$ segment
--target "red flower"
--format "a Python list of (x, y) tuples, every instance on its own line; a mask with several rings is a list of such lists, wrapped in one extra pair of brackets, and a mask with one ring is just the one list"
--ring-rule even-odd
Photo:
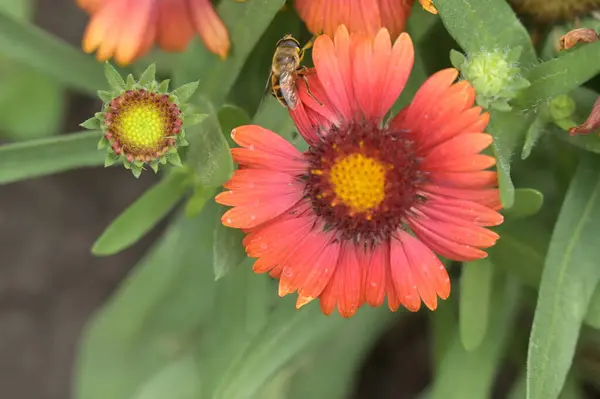
[(216, 13), (210, 0), (77, 0), (79, 6), (91, 15), (91, 20), (84, 35), (83, 50), (89, 53), (97, 51), (97, 58), (102, 61), (114, 57), (121, 64), (127, 64), (146, 53), (155, 42), (166, 51), (183, 51), (197, 31), (207, 48), (224, 59), (228, 54), (230, 43), (227, 29)]
[(225, 186), (229, 190), (218, 195), (217, 202), (234, 207), (221, 218), (224, 224), (247, 232), (244, 242), (248, 255), (257, 259), (253, 269), (280, 279), (279, 294), (285, 295), (298, 290), (297, 308), (319, 296), (323, 313), (330, 314), (336, 307), (343, 317), (351, 317), (364, 302), (372, 306), (380, 306), (387, 295), (388, 307), (394, 311), (401, 305), (412, 311), (418, 310), (422, 301), (432, 311), (437, 305), (437, 297), (448, 298), (450, 291), (450, 280), (443, 265), (434, 252), (453, 260), (468, 261), (486, 257), (485, 249), (495, 244), (498, 235), (484, 227), (501, 224), (504, 218), (493, 209), (500, 209), (496, 171), (485, 170), (495, 165), (495, 158), (478, 153), (491, 144), (492, 136), (482, 133), (490, 117), (474, 104), (475, 90), (465, 81), (453, 84), (459, 72), (447, 68), (430, 77), (417, 92), (411, 104), (394, 117), (386, 120), (385, 116), (403, 89), (412, 67), (414, 52), (410, 37), (404, 33), (392, 44), (388, 31), (384, 28), (373, 38), (350, 34), (342, 25), (333, 38), (324, 35), (317, 38), (313, 53), (315, 68), (308, 72), (309, 88), (322, 106), (308, 94), (304, 80), (297, 81), (300, 103), (290, 114), (310, 148), (303, 154), (277, 134), (258, 126), (243, 126), (233, 130), (232, 137), (241, 147), (231, 151), (240, 168)]
[(306, 24), (309, 30), (315, 34), (323, 33), (332, 36), (339, 25), (346, 25), (351, 33), (363, 33), (375, 36), (381, 27), (387, 28), (393, 39), (405, 30), (405, 23), (410, 14), (410, 10), (414, 0), (295, 0), (295, 7), (300, 17)]

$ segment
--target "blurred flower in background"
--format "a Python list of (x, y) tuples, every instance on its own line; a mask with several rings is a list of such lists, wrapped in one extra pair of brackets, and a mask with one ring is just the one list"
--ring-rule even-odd
[(78, 5), (92, 16), (83, 38), (83, 50), (89, 53), (96, 51), (98, 60), (103, 61), (114, 57), (119, 64), (125, 65), (144, 55), (156, 43), (164, 50), (177, 52), (185, 50), (192, 37), (198, 33), (207, 48), (223, 59), (227, 57), (230, 47), (230, 41), (227, 29), (217, 14), (210, 0), (77, 0)]
[(315, 34), (323, 33), (333, 35), (337, 27), (342, 24), (346, 26), (350, 32), (357, 32), (375, 35), (381, 27), (386, 27), (393, 39), (405, 30), (405, 23), (410, 14), (410, 10), (414, 0), (324, 0), (295, 0), (295, 6), (299, 15), (305, 22), (309, 30)]
[(350, 33), (341, 25), (333, 38), (323, 34), (317, 38), (313, 53), (314, 67), (306, 76), (308, 83), (298, 79), (301, 103), (290, 113), (300, 133), (310, 147), (304, 154), (272, 131), (253, 125), (235, 128), (231, 136), (241, 147), (232, 150), (233, 158), (240, 166), (217, 199), (218, 203), (235, 207), (224, 214), (222, 221), (226, 226), (243, 229), (248, 233), (244, 241), (248, 255), (255, 258), (254, 271), (278, 278), (280, 296), (298, 291), (297, 308), (319, 297), (322, 311), (329, 315), (336, 307), (342, 316), (351, 317), (364, 302), (374, 307), (381, 306), (387, 296), (389, 309), (396, 311), (400, 305), (417, 312), (422, 300), (430, 310), (436, 309), (438, 296), (444, 300), (450, 295), (450, 282), (445, 267), (433, 252), (453, 260), (468, 261), (486, 257), (484, 249), (494, 245), (499, 236), (485, 227), (502, 223), (495, 171), (485, 170), (495, 165), (495, 158), (478, 153), (492, 144), (492, 136), (483, 133), (490, 117), (474, 106), (475, 92), (466, 80), (453, 85), (459, 73), (453, 68), (440, 71), (425, 81), (408, 107), (386, 122), (385, 116), (403, 90), (413, 65), (414, 51), (410, 36), (403, 34), (393, 43), (386, 28), (373, 37)]

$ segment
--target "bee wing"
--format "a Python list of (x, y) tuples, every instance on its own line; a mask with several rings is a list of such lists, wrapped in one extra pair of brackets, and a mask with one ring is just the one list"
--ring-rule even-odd
[(272, 71), (270, 71), (264, 90), (257, 108), (257, 112), (262, 109), (263, 105), (264, 107), (265, 100), (268, 96), (268, 95), (271, 91), (271, 87)]

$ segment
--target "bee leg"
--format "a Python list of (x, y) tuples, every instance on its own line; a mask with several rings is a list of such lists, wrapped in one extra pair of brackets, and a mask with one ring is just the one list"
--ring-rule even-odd
[(320, 106), (324, 106), (324, 105), (321, 101), (316, 98), (310, 90), (309, 83), (307, 77), (303, 74), (298, 75), (303, 79), (306, 85), (307, 91), (307, 92), (311, 98), (313, 98)]

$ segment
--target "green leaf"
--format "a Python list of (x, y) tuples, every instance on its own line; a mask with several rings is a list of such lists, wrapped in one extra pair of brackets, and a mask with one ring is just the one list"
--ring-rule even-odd
[(443, 22), (451, 36), (460, 44), (463, 49), (469, 52), (479, 52), (483, 50), (504, 49), (511, 49), (518, 46), (522, 47), (521, 63), (526, 66), (531, 66), (538, 63), (536, 54), (527, 31), (520, 22), (508, 3), (504, 1), (486, 0), (436, 0), (435, 5)]
[(149, 65), (146, 69), (141, 75), (139, 79), (139, 84), (144, 86), (149, 84), (155, 81), (156, 69), (156, 67), (154, 63)]
[(80, 124), (80, 126), (86, 129), (95, 130), (100, 130), (102, 126), (101, 122), (98, 118), (94, 117), (93, 117), (88, 119), (84, 122)]
[[(118, 162), (121, 158), (120, 156), (112, 152), (107, 152), (105, 158), (104, 163), (104, 167), (108, 167)], [(129, 170), (129, 163), (124, 163), (125, 167)]]
[(0, 76), (0, 121), (0, 134), (12, 140), (20, 140), (33, 139), (51, 136), (57, 134), (63, 121), (66, 107), (64, 88), (55, 80), (29, 67), (0, 59), (2, 72)]
[(476, 261), (464, 263), (460, 280), (459, 315), (459, 328), (461, 341), (464, 348), (469, 352), (475, 350), (480, 344), (486, 334), (490, 309), (490, 300), (493, 284), (494, 266), (488, 259), (482, 259)]
[(513, 278), (499, 278), (495, 280), (490, 304), (490, 308), (495, 310), (490, 313), (488, 333), (475, 351), (468, 352), (463, 348), (458, 331), (445, 331), (445, 334), (454, 336), (453, 342), (437, 366), (432, 391), (428, 398), (433, 399), (449, 399), (486, 398), (490, 397), (493, 382), (501, 364), (518, 308), (520, 288)]
[(131, 399), (162, 399), (166, 398), (175, 399), (193, 399), (199, 397), (201, 390), (200, 386), (198, 366), (193, 356), (188, 353), (166, 365), (140, 387)]
[[(213, 238), (213, 257), (214, 261), (213, 265), (215, 274), (215, 280), (219, 280), (230, 272), (239, 265), (242, 261), (246, 259), (246, 253), (242, 244), (242, 240), (244, 235), (239, 229), (235, 229), (224, 226), (219, 219), (215, 227)], [(228, 208), (220, 206), (220, 215), (223, 215)]]
[(192, 127), (188, 129), (188, 137), (190, 144), (186, 164), (192, 168), (196, 173), (199, 184), (206, 186), (218, 187), (227, 181), (231, 176), (233, 172), (233, 162), (228, 144), (223, 135), (213, 106), (203, 98), (199, 98), (199, 102), (201, 111), (208, 115), (201, 124)]
[(169, 213), (190, 187), (191, 182), (189, 176), (183, 173), (173, 172), (148, 190), (111, 223), (93, 245), (92, 253), (97, 256), (104, 256), (116, 254), (132, 245), (142, 237)]
[(117, 92), (126, 89), (126, 84), (119, 72), (115, 68), (110, 62), (106, 61), (104, 64), (104, 71), (105, 77), (111, 89)]
[(172, 152), (174, 153), (169, 153), (166, 155), (168, 162), (174, 166), (179, 167), (183, 166), (182, 163), (181, 159), (178, 152)]
[(220, 382), (211, 398), (218, 399), (239, 399), (252, 397), (271, 377), (275, 373), (299, 354), (304, 352), (320, 341), (327, 338), (334, 339), (343, 327), (349, 327), (351, 322), (359, 323), (361, 318), (367, 317), (367, 313), (375, 312), (388, 313), (379, 309), (362, 308), (359, 313), (346, 323), (341, 317), (324, 317), (316, 303), (308, 305), (298, 311), (293, 311), (295, 298), (285, 298), (280, 300), (278, 306), (270, 315), (267, 324), (253, 336), (252, 340), (245, 346), (245, 350), (237, 353), (227, 370), (221, 375)]
[(172, 92), (172, 95), (176, 96), (180, 104), (188, 101), (193, 95), (197, 90), (199, 85), (199, 81), (192, 81), (194, 82), (187, 83), (178, 88)]
[(232, 45), (231, 52), (226, 61), (222, 61), (219, 57), (211, 53), (198, 42), (191, 43), (190, 50), (183, 54), (179, 68), (175, 70), (174, 79), (179, 83), (200, 79), (199, 91), (205, 96), (217, 107), (221, 105), (234, 84), (247, 58), (266, 29), (284, 4), (286, 0), (254, 0), (242, 3), (231, 1), (222, 1), (217, 8), (217, 12), (222, 19), (228, 30)]
[(596, 329), (600, 330), (600, 286), (597, 286), (592, 296), (588, 310), (584, 321), (588, 325)]
[[(342, 325), (324, 341), (311, 350), (307, 350), (297, 356), (298, 360), (291, 362), (292, 366), (300, 367), (297, 373), (291, 377), (291, 387), (288, 395), (272, 398), (279, 399), (284, 397), (288, 399), (343, 399), (352, 397), (356, 376), (362, 367), (365, 357), (386, 329), (391, 327), (391, 321), (398, 323), (398, 315), (388, 312), (383, 307), (379, 310), (362, 313), (362, 308), (359, 313)], [(262, 399), (259, 395), (256, 399)], [(335, 373), (330, 372), (335, 369)]]
[(186, 127), (196, 125), (202, 122), (207, 116), (206, 114), (191, 114), (185, 116), (184, 123)]
[(590, 43), (567, 52), (562, 53), (559, 57), (545, 62), (531, 69), (525, 73), (525, 78), (531, 83), (530, 87), (521, 91), (518, 100), (520, 105), (525, 108), (536, 107), (547, 102), (555, 96), (561, 94), (566, 94), (584, 83), (596, 75), (600, 72), (600, 42)]
[(243, 125), (247, 125), (252, 122), (250, 117), (245, 110), (237, 106), (225, 104), (219, 109), (218, 114), (219, 123), (220, 123), (222, 131), (230, 147), (235, 147), (236, 145), (231, 138), (231, 131), (235, 128)]
[(79, 50), (61, 41), (44, 31), (26, 22), (19, 22), (0, 12), (0, 55), (39, 71), (48, 76), (69, 87), (91, 94), (95, 94), (97, 90), (106, 87), (102, 66), (90, 56), (83, 55)]
[[(586, 398), (578, 381), (573, 372), (571, 372), (568, 377), (559, 397), (559, 399), (584, 399)], [(508, 399), (526, 399), (526, 373), (523, 372), (511, 389), (508, 395)]]
[(97, 143), (102, 136), (101, 132), (85, 132), (69, 134), (45, 139), (32, 140), (25, 142), (0, 146), (0, 185), (26, 179), (43, 176), (72, 169), (102, 165), (104, 160), (104, 153), (97, 150)]
[(520, 188), (515, 191), (515, 205), (511, 208), (505, 211), (505, 216), (506, 216), (512, 219), (522, 218), (534, 215), (541, 209), (544, 199), (543, 194), (538, 190), (527, 188)]
[(519, 219), (515, 221), (509, 220), (496, 229), (501, 238), (495, 246), (488, 249), (490, 259), (495, 266), (499, 269), (503, 269), (512, 275), (516, 276), (529, 287), (537, 289), (541, 276), (543, 268), (550, 236), (547, 227), (537, 218), (532, 219)]
[(204, 187), (200, 185), (196, 185), (194, 189), (193, 195), (191, 196), (186, 204), (184, 213), (187, 218), (193, 218), (200, 214), (208, 200), (210, 198), (213, 196), (216, 190), (214, 187)]
[(437, 375), (442, 364), (442, 361), (455, 341), (456, 336), (453, 331), (458, 331), (459, 326), (456, 313), (455, 304), (451, 301), (444, 301), (439, 303), (436, 311), (428, 314), (432, 331), (431, 334), (432, 339), (431, 360), (434, 374)]
[(527, 159), (531, 153), (532, 150), (535, 145), (544, 132), (546, 123), (540, 116), (534, 118), (533, 122), (527, 130), (525, 137), (525, 142), (521, 154), (521, 159)]
[(489, 124), (487, 131), (495, 137), (492, 146), (492, 151), (497, 160), (498, 177), (501, 200), (505, 209), (513, 206), (514, 202), (515, 189), (511, 177), (511, 158), (515, 149), (521, 140), (529, 124), (529, 116), (523, 115), (520, 111), (502, 112), (492, 110)]
[(558, 397), (572, 362), (581, 324), (585, 316), (593, 293), (600, 280), (600, 270), (597, 266), (597, 261), (600, 256), (600, 248), (597, 244), (597, 227), (600, 222), (600, 161), (591, 154), (583, 156), (568, 191), (552, 236), (540, 285), (538, 300), (533, 323), (528, 352), (527, 399), (550, 399)]
[[(181, 369), (182, 365), (188, 383), (193, 370), (185, 366), (187, 355), (192, 355), (200, 366), (196, 356), (199, 341), (207, 330), (213, 306), (215, 287), (211, 265), (212, 248), (210, 243), (212, 232), (211, 227), (216, 221), (216, 206), (208, 206), (199, 218), (189, 219), (179, 215), (146, 257), (136, 266), (111, 298), (86, 326), (78, 355), (74, 388), (74, 399), (131, 399), (134, 394), (145, 391), (144, 386), (159, 386), (163, 384), (154, 380), (169, 375), (169, 369)], [(162, 398), (182, 399), (167, 393)], [(168, 386), (177, 381), (185, 383), (182, 379), (171, 381)]]

